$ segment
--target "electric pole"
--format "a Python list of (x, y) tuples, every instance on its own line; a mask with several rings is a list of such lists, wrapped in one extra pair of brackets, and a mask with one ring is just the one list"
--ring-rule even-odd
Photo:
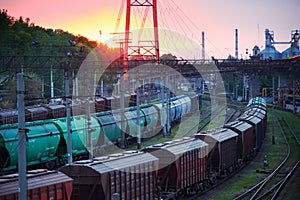
[(17, 76), (17, 96), (18, 116), (18, 144), (19, 142), (18, 149), (18, 163), (19, 181), (18, 179), (19, 185), (19, 200), (26, 200), (27, 198), (27, 188), (26, 167), (26, 134), (25, 117), (24, 96), (25, 92), (24, 87), (24, 78), (23, 73), (18, 73)]
[(64, 72), (65, 84), (66, 106), (66, 114), (67, 132), (67, 137), (68, 139), (67, 144), (68, 160), (68, 164), (71, 164), (72, 162), (72, 140), (71, 123), (71, 119), (70, 106), (70, 102), (69, 95), (70, 97), (69, 84), (69, 80), (68, 71), (67, 67), (69, 66), (63, 66), (65, 67)]
[(275, 98), (274, 94), (275, 96), (274, 81), (274, 76), (273, 74), (272, 81), (272, 144), (275, 144), (274, 129), (274, 108)]

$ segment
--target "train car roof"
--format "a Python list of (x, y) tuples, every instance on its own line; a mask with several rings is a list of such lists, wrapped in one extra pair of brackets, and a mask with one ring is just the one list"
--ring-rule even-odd
[(249, 107), (253, 105), (260, 105), (266, 107), (266, 103), (265, 99), (264, 99), (261, 97), (257, 97), (250, 99), (248, 104), (247, 107)]
[[(120, 170), (133, 167), (151, 162), (157, 162), (158, 164), (158, 158), (157, 158), (152, 155), (151, 154), (139, 151), (128, 151), (126, 152), (113, 154), (106, 156), (95, 158), (92, 160), (87, 160), (77, 161), (70, 165), (61, 168), (61, 171), (65, 173), (66, 171), (71, 172), (72, 172), (72, 170), (68, 171), (68, 168), (84, 168), (83, 173), (89, 172), (90, 175), (104, 174), (112, 171), (119, 170)], [(140, 172), (142, 172), (142, 170), (147, 170), (146, 168), (144, 169), (140, 168)]]
[[(30, 190), (32, 189), (46, 187), (50, 185), (53, 185), (66, 182), (73, 181), (73, 179), (62, 173), (61, 172), (51, 171), (44, 169), (41, 169), (37, 170), (27, 171), (27, 189)], [(12, 174), (8, 175), (2, 176), (0, 178), (0, 196), (4, 196), (6, 195), (18, 193), (18, 174)]]
[(264, 119), (266, 115), (266, 112), (264, 110), (258, 109), (249, 109), (251, 110), (247, 110), (244, 114), (243, 112), (243, 116), (242, 114), (241, 117), (246, 117), (255, 116), (261, 119)]
[(45, 106), (48, 107), (50, 109), (54, 109), (65, 108), (65, 105), (58, 104), (54, 105), (53, 103), (53, 105), (49, 104)]
[(253, 128), (251, 127), (253, 126), (248, 123), (243, 121), (233, 121), (235, 122), (231, 122), (224, 125), (225, 128), (234, 128), (238, 130), (243, 132), (249, 129), (249, 128)]
[(153, 151), (162, 149), (167, 151), (174, 155), (176, 157), (180, 156), (184, 153), (190, 151), (191, 151), (202, 148), (208, 146), (208, 144), (201, 140), (196, 139), (192, 137), (185, 137), (183, 138), (174, 140), (166, 142), (153, 145), (149, 146), (144, 148), (143, 151)]
[(237, 119), (248, 122), (257, 125), (255, 124), (259, 124), (261, 121), (261, 119), (255, 116), (243, 116)]
[(31, 112), (48, 112), (48, 110), (44, 107), (29, 107), (25, 109), (28, 111)]
[(238, 136), (238, 134), (231, 130), (227, 128), (219, 128), (208, 131), (205, 131), (195, 134), (195, 137), (198, 137), (204, 140), (205, 140), (205, 137), (209, 137), (218, 142), (222, 142), (227, 140)]
[(7, 116), (18, 115), (18, 110), (14, 109), (15, 110), (1, 110), (0, 112), (0, 116), (5, 117)]

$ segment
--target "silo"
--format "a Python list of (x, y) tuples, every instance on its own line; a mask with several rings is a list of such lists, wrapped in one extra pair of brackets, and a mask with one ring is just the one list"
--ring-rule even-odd
[(271, 60), (277, 59), (281, 59), (281, 57), (282, 57), (280, 52), (276, 50), (274, 46), (273, 47), (274, 39), (274, 35), (273, 31), (269, 31), (269, 29), (266, 29), (265, 32), (265, 49), (260, 52), (261, 59), (263, 60), (268, 59), (273, 59)]

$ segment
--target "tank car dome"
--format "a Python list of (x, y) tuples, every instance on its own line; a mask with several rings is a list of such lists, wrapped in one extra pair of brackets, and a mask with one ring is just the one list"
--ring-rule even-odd
[(282, 57), (281, 53), (276, 50), (274, 46), (267, 46), (265, 49), (260, 52), (261, 59), (263, 60), (268, 59), (273, 59), (271, 60), (277, 59), (281, 59)]
[(289, 58), (295, 56), (300, 55), (300, 52), (299, 47), (295, 47), (294, 50), (293, 48), (291, 52), (291, 48), (293, 47), (291, 47), (282, 52), (282, 59)]

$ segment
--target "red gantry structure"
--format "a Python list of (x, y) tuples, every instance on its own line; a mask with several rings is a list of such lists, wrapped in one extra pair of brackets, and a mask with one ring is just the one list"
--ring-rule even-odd
[[(143, 58), (144, 55), (140, 52), (145, 52), (149, 57), (149, 53), (157, 62), (159, 59), (159, 41), (158, 26), (157, 5), (157, 0), (127, 0), (126, 9), (126, 22), (125, 26), (124, 57), (124, 73), (127, 73), (128, 69), (128, 60), (131, 55), (131, 53), (129, 53), (129, 50), (134, 53), (138, 53), (138, 57)], [(130, 38), (130, 31), (131, 13), (131, 9), (134, 7), (146, 7), (144, 6), (152, 7), (153, 21), (154, 37), (154, 41), (147, 41), (151, 43), (151, 45), (147, 46), (143, 45), (133, 46), (129, 46)], [(143, 18), (142, 27), (145, 23), (146, 17)], [(146, 9), (145, 14), (148, 13), (148, 9)], [(143, 29), (143, 27), (140, 28)]]

